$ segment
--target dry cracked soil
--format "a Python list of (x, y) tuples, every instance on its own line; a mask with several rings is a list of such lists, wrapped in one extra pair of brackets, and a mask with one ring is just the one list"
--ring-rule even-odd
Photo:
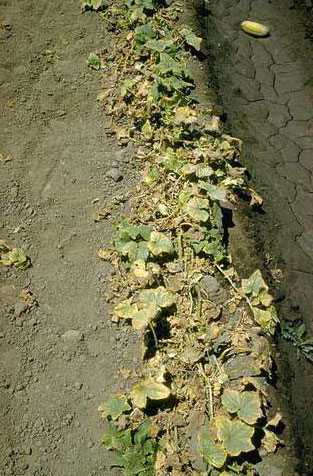
[[(313, 175), (313, 79), (312, 28), (306, 20), (312, 12), (312, 1), (296, 2), (292, 0), (211, 0), (207, 2), (208, 22), (208, 40), (212, 45), (217, 90), (227, 116), (227, 123), (231, 133), (244, 140), (244, 153), (242, 159), (252, 178), (252, 183), (264, 200), (262, 212), (254, 220), (238, 218), (248, 238), (255, 239), (258, 258), (263, 255), (266, 266), (279, 282), (277, 299), (280, 315), (285, 320), (305, 323), (309, 334), (313, 333), (312, 309), (313, 305)], [(297, 359), (296, 353), (282, 345), (287, 354), (286, 379), (303, 468), (303, 474), (311, 474), (313, 459), (312, 435), (313, 427), (312, 411), (313, 399), (312, 392), (313, 366), (303, 358)], [(252, 20), (262, 22), (270, 28), (270, 35), (266, 38), (250, 37), (241, 30), (240, 25), (243, 20)], [(246, 241), (242, 240), (234, 245), (236, 265), (240, 268), (251, 267), (252, 258)], [(305, 8), (298, 10), (300, 4)]]
[[(82, 14), (76, 0), (62, 1), (36, 0), (0, 0), (0, 91), (1, 95), (0, 138), (0, 154), (12, 157), (9, 162), (0, 162), (0, 235), (10, 244), (24, 249), (32, 262), (32, 267), (26, 271), (0, 267), (0, 341), (1, 363), (0, 392), (1, 425), (0, 434), (0, 476), (83, 476), (120, 474), (117, 470), (106, 469), (109, 462), (101, 444), (102, 430), (97, 408), (108, 395), (124, 387), (118, 372), (120, 367), (136, 366), (138, 359), (134, 335), (129, 328), (116, 329), (112, 327), (105, 300), (105, 292), (112, 269), (98, 259), (97, 248), (108, 245), (115, 217), (128, 207), (125, 193), (137, 180), (131, 164), (133, 152), (129, 146), (119, 147), (108, 135), (108, 121), (96, 100), (100, 85), (97, 73), (87, 68), (88, 54), (104, 46), (107, 32), (99, 17), (91, 13)], [(28, 310), (20, 297), (21, 290), (27, 286), (34, 293), (39, 305)], [(107, 220), (95, 224), (91, 212), (104, 205), (110, 214)]]

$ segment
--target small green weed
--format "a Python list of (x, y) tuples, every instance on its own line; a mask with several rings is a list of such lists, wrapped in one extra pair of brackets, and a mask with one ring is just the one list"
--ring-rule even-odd
[(282, 332), (282, 336), (287, 340), (291, 342), (294, 347), (296, 348), (298, 355), (302, 354), (306, 359), (313, 363), (313, 337), (307, 337), (306, 334), (307, 334), (305, 325), (301, 324), (299, 327), (295, 328), (291, 326), (287, 325), (283, 326)]

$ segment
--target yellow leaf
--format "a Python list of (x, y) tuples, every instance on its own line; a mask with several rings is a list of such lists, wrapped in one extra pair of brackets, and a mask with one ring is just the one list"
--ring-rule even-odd
[(133, 387), (130, 394), (133, 401), (134, 405), (140, 408), (145, 408), (147, 403), (147, 398), (150, 398), (152, 400), (162, 400), (168, 398), (171, 392), (169, 388), (163, 384), (155, 381), (153, 378), (149, 377)]
[(140, 310), (136, 311), (132, 314), (132, 327), (137, 330), (140, 330), (145, 328), (149, 323), (149, 322), (155, 318), (158, 312), (158, 309), (155, 303), (151, 302), (153, 303), (148, 303), (143, 306)]

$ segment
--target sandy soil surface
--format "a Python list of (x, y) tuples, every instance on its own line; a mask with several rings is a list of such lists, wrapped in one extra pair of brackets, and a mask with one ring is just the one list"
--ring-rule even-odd
[[(81, 14), (77, 1), (0, 0), (0, 99), (1, 105), (0, 128), (0, 153), (11, 158), (9, 162), (0, 162), (0, 235), (8, 242), (25, 250), (32, 260), (32, 267), (25, 271), (0, 267), (0, 348), (1, 368), (0, 391), (1, 424), (0, 437), (0, 474), (4, 476), (74, 476), (111, 475), (120, 473), (106, 468), (108, 458), (101, 446), (102, 431), (97, 408), (104, 398), (122, 387), (117, 368), (133, 366), (137, 361), (135, 338), (130, 328), (117, 330), (112, 327), (105, 301), (105, 294), (112, 269), (99, 261), (96, 248), (108, 245), (115, 216), (128, 204), (122, 194), (137, 180), (131, 165), (132, 149), (120, 147), (106, 134), (108, 121), (96, 100), (100, 84), (98, 74), (87, 67), (86, 60), (90, 52), (105, 46), (107, 32), (98, 15), (90, 13)], [(38, 301), (37, 307), (28, 311), (20, 297), (20, 290), (28, 285)], [(94, 223), (91, 212), (103, 205), (107, 206), (111, 214), (108, 220)]]

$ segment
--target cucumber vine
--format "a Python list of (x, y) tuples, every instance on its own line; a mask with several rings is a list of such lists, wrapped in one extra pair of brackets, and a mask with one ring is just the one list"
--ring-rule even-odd
[(249, 197), (252, 205), (261, 203), (261, 198), (246, 185), (243, 168), (238, 165), (241, 141), (223, 133), (218, 117), (212, 115), (211, 109), (198, 103), (191, 93), (196, 85), (191, 73), (190, 59), (200, 51), (202, 41), (188, 26), (179, 24), (180, 5), (154, 0), (111, 1), (100, 15), (105, 18), (116, 36), (115, 48), (100, 55), (105, 90), (98, 97), (112, 120), (112, 129), (121, 144), (134, 143), (138, 146), (136, 157), (143, 177), (134, 193), (129, 216), (119, 222), (115, 235), (113, 249), (99, 251), (99, 257), (114, 264), (117, 272), (111, 283), (111, 291), (107, 298), (112, 304), (112, 320), (129, 322), (138, 333), (142, 347), (142, 367), (136, 383), (128, 394), (111, 396), (100, 408), (102, 417), (108, 422), (103, 445), (116, 453), (111, 465), (123, 468), (125, 475), (177, 476), (182, 475), (258, 475), (250, 455), (262, 449), (261, 454), (275, 452), (281, 441), (274, 432), (281, 416), (270, 419), (269, 410), (268, 381), (271, 374), (272, 361), (269, 337), (274, 334), (278, 319), (268, 288), (259, 270), (242, 281), (233, 268), (225, 246), (223, 217), (226, 210), (236, 205), (238, 191)]

